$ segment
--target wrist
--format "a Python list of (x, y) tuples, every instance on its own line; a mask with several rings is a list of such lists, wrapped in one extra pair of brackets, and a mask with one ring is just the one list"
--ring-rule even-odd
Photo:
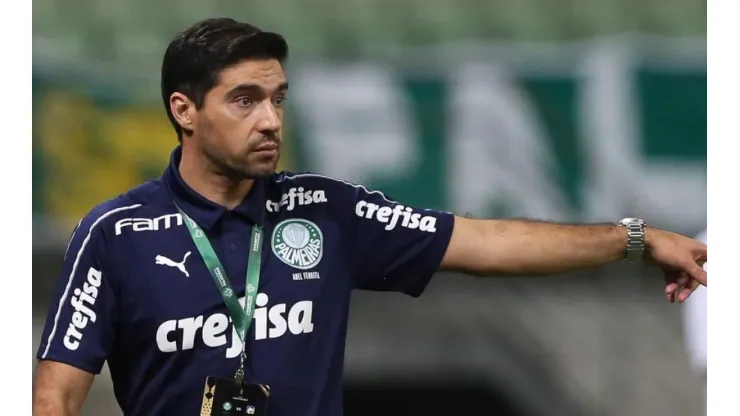
[(626, 241), (624, 258), (630, 261), (638, 261), (642, 259), (645, 249), (649, 247), (649, 238), (646, 225), (643, 220), (636, 218), (625, 218), (619, 221), (618, 225), (626, 231)]
[(654, 235), (656, 229), (646, 226), (644, 227), (644, 231), (645, 237), (644, 235), (645, 249), (647, 250), (652, 248), (652, 244)]

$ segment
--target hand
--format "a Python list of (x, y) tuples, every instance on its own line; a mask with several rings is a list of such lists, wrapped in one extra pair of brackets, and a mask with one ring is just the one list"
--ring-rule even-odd
[(707, 274), (702, 266), (707, 262), (707, 246), (700, 241), (658, 229), (648, 228), (646, 232), (646, 261), (653, 263), (662, 269), (664, 274), (666, 283), (665, 292), (666, 298), (671, 304), (678, 300), (682, 304), (699, 285), (707, 286)]

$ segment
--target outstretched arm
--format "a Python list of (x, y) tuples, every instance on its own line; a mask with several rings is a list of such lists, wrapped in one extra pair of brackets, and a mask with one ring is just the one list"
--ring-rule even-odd
[[(628, 240), (626, 228), (615, 225), (569, 225), (521, 220), (482, 220), (456, 217), (451, 239), (440, 268), (444, 270), (458, 271), (481, 276), (512, 275), (532, 275), (555, 274), (604, 265), (624, 258)], [(645, 228), (645, 259), (657, 263), (666, 273), (667, 295), (669, 290), (688, 289), (687, 293), (679, 292), (679, 300), (683, 301), (699, 283), (706, 286), (706, 274), (700, 265), (707, 257), (705, 244), (683, 236), (654, 228)]]
[(482, 276), (511, 275), (531, 275), (554, 274), (597, 266), (623, 258), (627, 242), (627, 235), (624, 229), (615, 225), (569, 225), (521, 220), (483, 220), (455, 217), (455, 223), (450, 243), (441, 266), (444, 270), (459, 271)]

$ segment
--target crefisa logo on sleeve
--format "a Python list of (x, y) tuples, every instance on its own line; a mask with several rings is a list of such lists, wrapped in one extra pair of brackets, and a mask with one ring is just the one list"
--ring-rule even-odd
[(97, 318), (96, 313), (92, 309), (98, 297), (100, 288), (102, 281), (102, 272), (90, 266), (86, 279), (81, 288), (74, 289), (70, 302), (74, 311), (63, 341), (66, 348), (73, 351), (78, 349), (83, 337), (83, 331), (89, 323), (95, 323)]
[(413, 229), (432, 233), (436, 233), (436, 224), (437, 218), (433, 216), (426, 216), (414, 211), (413, 208), (398, 204), (391, 206), (382, 206), (362, 200), (356, 203), (355, 214), (361, 218), (372, 219), (385, 224), (385, 230), (390, 231), (394, 229), (399, 225), (404, 228)]

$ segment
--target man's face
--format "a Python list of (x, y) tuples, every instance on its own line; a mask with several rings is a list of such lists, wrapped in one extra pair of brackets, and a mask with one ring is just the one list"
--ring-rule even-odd
[(193, 138), (204, 153), (223, 174), (237, 179), (269, 176), (275, 171), (279, 158), (282, 141), (281, 135), (283, 111), (283, 103), (287, 90), (286, 78), (281, 63), (273, 58), (265, 60), (247, 60), (221, 71), (216, 81), (216, 85), (207, 93), (202, 107), (197, 114)]

